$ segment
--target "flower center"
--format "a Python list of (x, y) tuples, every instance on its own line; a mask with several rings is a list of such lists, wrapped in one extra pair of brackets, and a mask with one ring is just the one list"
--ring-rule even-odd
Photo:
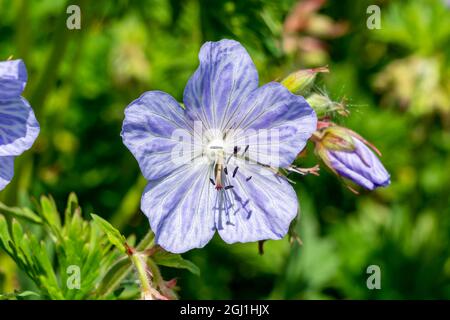
[[(204, 153), (213, 170), (213, 175), (210, 179), (211, 184), (219, 191), (222, 190), (226, 190), (234, 188), (234, 186), (230, 184), (230, 179), (234, 179), (237, 173), (239, 168), (237, 165), (233, 165), (234, 169), (229, 174), (227, 166), (229, 163), (231, 158), (235, 157), (243, 159), (248, 151), (249, 149), (249, 145), (245, 146), (243, 153), (240, 147), (234, 146), (230, 149), (231, 146), (223, 139), (219, 138), (214, 138), (209, 141), (204, 148)], [(251, 176), (246, 179), (247, 183), (252, 178)]]
[(222, 162), (223, 165), (223, 160), (225, 156), (225, 145), (223, 140), (221, 139), (214, 139), (209, 142), (206, 147), (205, 152), (207, 157), (210, 162), (211, 163), (215, 163)]

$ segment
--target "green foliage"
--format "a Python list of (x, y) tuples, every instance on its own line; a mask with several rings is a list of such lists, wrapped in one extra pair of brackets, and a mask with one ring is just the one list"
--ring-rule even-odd
[(125, 245), (126, 241), (125, 237), (121, 235), (121, 233), (108, 222), (104, 219), (94, 214), (91, 215), (94, 221), (97, 225), (107, 236), (111, 244), (112, 244), (121, 252), (125, 253), (126, 251)]
[[(83, 220), (76, 196), (72, 194), (69, 198), (64, 217), (64, 224), (61, 223), (60, 215), (52, 198), (41, 197), (36, 216), (41, 219), (38, 226), (23, 225), (14, 217), (8, 224), (7, 217), (0, 215), (0, 242), (1, 246), (31, 279), (39, 290), (42, 298), (61, 299), (72, 299), (95, 298), (93, 292), (103, 274), (117, 256), (116, 252), (111, 251), (109, 244), (102, 239), (101, 232), (89, 222)], [(79, 290), (70, 289), (67, 283), (70, 275), (68, 271), (70, 266), (76, 266), (80, 268), (80, 276), (83, 284)], [(7, 209), (6, 214), (12, 211)]]
[(22, 292), (18, 292), (10, 294), (0, 294), (0, 300), (25, 300), (23, 299), (32, 296), (40, 296), (36, 293), (31, 291), (26, 291)]
[(159, 251), (154, 254), (153, 259), (158, 265), (169, 267), (186, 269), (193, 273), (193, 274), (200, 275), (200, 270), (196, 265), (189, 261), (182, 258), (181, 255), (177, 254), (172, 254), (165, 251)]
[[(120, 298), (114, 293), (123, 291), (122, 283), (132, 272), (132, 261), (127, 257), (126, 252), (127, 241), (121, 233), (105, 220), (96, 215), (92, 214), (93, 220), (89, 221), (83, 219), (81, 209), (74, 193), (69, 196), (63, 224), (53, 199), (42, 196), (36, 214), (28, 209), (10, 208), (1, 203), (0, 209), (8, 216), (0, 215), (0, 246), (30, 278), (35, 284), (40, 297), (52, 299), (101, 299)], [(156, 264), (178, 268), (184, 268), (198, 275), (199, 269), (194, 264), (175, 255), (162, 251), (154, 259)], [(136, 248), (143, 251), (151, 249), (153, 245), (153, 235), (150, 231)], [(29, 292), (1, 295), (1, 299), (14, 298), (20, 299), (36, 295)], [(73, 266), (79, 270), (79, 287), (74, 288), (72, 284)], [(17, 217), (30, 221), (37, 225), (18, 222)]]
[(383, 28), (377, 30), (376, 35), (380, 40), (394, 44), (403, 46), (413, 51), (417, 51), (426, 54), (433, 54), (438, 50), (443, 49), (449, 45), (450, 33), (450, 25), (448, 22), (448, 8), (444, 1), (426, 0), (415, 0), (417, 1), (393, 2), (384, 15), (382, 22)]

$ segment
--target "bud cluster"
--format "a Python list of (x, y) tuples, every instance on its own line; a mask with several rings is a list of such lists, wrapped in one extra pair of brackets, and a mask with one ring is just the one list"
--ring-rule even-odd
[(378, 187), (383, 187), (390, 184), (390, 176), (376, 155), (381, 156), (381, 153), (371, 144), (355, 132), (347, 128), (337, 125), (330, 121), (330, 117), (335, 115), (340, 116), (348, 116), (349, 112), (344, 101), (338, 102), (332, 100), (329, 96), (322, 92), (314, 92), (314, 84), (319, 73), (325, 73), (330, 72), (326, 66), (317, 68), (300, 70), (290, 74), (281, 82), (285, 87), (293, 93), (304, 96), (306, 100), (315, 111), (319, 119), (317, 129), (311, 138), (315, 146), (315, 153), (325, 164), (335, 174), (364, 188), (372, 190)]

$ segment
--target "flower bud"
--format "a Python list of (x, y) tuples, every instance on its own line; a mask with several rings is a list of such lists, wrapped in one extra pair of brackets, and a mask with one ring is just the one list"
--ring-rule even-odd
[(309, 104), (315, 111), (318, 117), (320, 118), (330, 114), (330, 113), (335, 112), (343, 116), (347, 116), (349, 113), (344, 102), (338, 102), (332, 101), (327, 95), (317, 94), (319, 93), (314, 93), (305, 99)]
[(369, 147), (370, 146), (377, 154), (381, 155), (377, 149), (356, 133), (349, 129), (334, 125), (331, 125), (315, 133), (313, 139), (316, 145), (315, 152), (334, 173), (359, 185), (367, 189), (372, 190), (378, 187), (384, 187), (390, 184), (390, 176), (376, 155)]
[(290, 74), (283, 80), (281, 82), (288, 90), (295, 94), (304, 95), (308, 93), (312, 86), (316, 78), (318, 73), (323, 72), (329, 72), (328, 67), (317, 67), (319, 68), (307, 69), (303, 69)]

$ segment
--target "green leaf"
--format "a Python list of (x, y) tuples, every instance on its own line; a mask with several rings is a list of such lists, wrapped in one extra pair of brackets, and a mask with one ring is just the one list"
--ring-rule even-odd
[(25, 291), (23, 292), (18, 292), (7, 294), (0, 294), (0, 300), (12, 300), (10, 299), (24, 300), (24, 298), (32, 296), (36, 296), (39, 297), (39, 294), (35, 292), (31, 291)]
[(31, 291), (22, 291), (24, 292), (16, 293), (15, 295), (18, 300), (24, 300), (22, 299), (27, 297), (34, 296), (39, 297), (39, 294), (35, 292)]
[(132, 264), (131, 260), (127, 257), (123, 257), (123, 258), (116, 262), (107, 272), (101, 281), (98, 287), (96, 292), (99, 296), (104, 298), (115, 291), (120, 284), (123, 280), (132, 270)]
[(42, 223), (42, 219), (32, 211), (31, 210), (27, 208), (9, 207), (4, 204), (0, 202), (0, 210), (4, 212), (5, 213), (9, 214), (14, 217), (18, 218), (22, 218), (34, 223), (40, 224)]
[(154, 233), (150, 230), (149, 230), (142, 240), (139, 243), (136, 248), (137, 251), (143, 251), (147, 249), (153, 245), (154, 241)]
[(125, 245), (126, 241), (125, 237), (115, 228), (107, 221), (99, 216), (94, 214), (91, 214), (92, 217), (95, 223), (107, 236), (110, 242), (115, 246), (121, 251), (125, 253), (126, 251)]
[(52, 230), (58, 234), (61, 227), (61, 221), (60, 216), (55, 203), (53, 199), (43, 196), (41, 198), (41, 213), (44, 218), (48, 224), (52, 229)]
[(193, 274), (200, 275), (200, 270), (195, 264), (188, 260), (183, 259), (181, 255), (177, 254), (173, 254), (166, 251), (158, 251), (151, 257), (155, 262), (156, 264), (169, 267), (177, 268), (186, 269), (193, 273)]
[(14, 243), (18, 246), (20, 246), (22, 242), (24, 235), (23, 229), (21, 225), (19, 224), (17, 220), (13, 219), (12, 224), (12, 234)]
[(10, 241), (12, 240), (8, 230), (8, 227), (7, 222), (4, 216), (2, 215), (0, 215), (0, 244), (6, 252), (10, 253), (11, 255), (12, 249), (10, 246)]
[(80, 210), (78, 202), (78, 199), (75, 193), (71, 192), (69, 196), (65, 212), (65, 218), (66, 224), (76, 212)]

